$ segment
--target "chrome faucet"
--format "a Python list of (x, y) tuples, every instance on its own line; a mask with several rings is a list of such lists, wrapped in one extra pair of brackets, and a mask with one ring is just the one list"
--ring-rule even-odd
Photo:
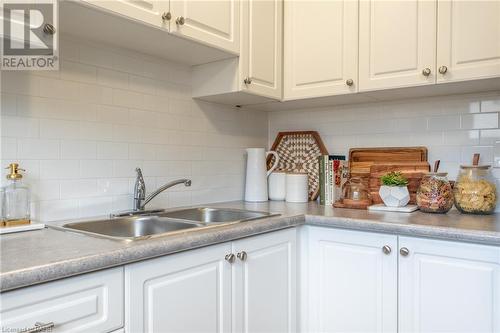
[(146, 196), (146, 189), (144, 179), (140, 168), (136, 168), (137, 175), (135, 184), (134, 189), (134, 211), (141, 211), (145, 209), (145, 205), (162, 192), (169, 188), (179, 184), (183, 184), (187, 187), (191, 186), (191, 180), (187, 179), (180, 179), (169, 182), (159, 187), (158, 189)]

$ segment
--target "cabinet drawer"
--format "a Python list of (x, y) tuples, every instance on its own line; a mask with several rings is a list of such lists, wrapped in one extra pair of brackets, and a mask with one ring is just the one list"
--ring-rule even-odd
[(35, 286), (7, 292), (0, 294), (0, 327), (6, 331), (16, 331), (27, 330), (35, 327), (35, 323), (54, 324), (51, 332), (108, 332), (118, 329), (123, 326), (124, 301), (123, 274), (123, 267), (78, 276)]

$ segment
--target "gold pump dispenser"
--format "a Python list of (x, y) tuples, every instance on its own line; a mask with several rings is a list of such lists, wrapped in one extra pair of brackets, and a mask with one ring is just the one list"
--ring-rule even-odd
[(12, 163), (5, 169), (10, 169), (9, 173), (6, 177), (7, 179), (12, 180), (18, 179), (22, 179), (23, 175), (18, 172), (21, 171), (25, 171), (24, 169), (20, 168), (18, 163)]

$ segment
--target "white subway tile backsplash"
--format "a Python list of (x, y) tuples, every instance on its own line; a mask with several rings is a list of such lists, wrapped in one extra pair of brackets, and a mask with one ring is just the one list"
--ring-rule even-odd
[(497, 97), (490, 99), (486, 99), (481, 101), (481, 112), (500, 112), (500, 96), (497, 96)]
[(17, 142), (17, 157), (21, 159), (58, 159), (60, 156), (60, 140), (41, 139), (21, 138)]
[(433, 131), (443, 130), (443, 131), (460, 129), (460, 116), (450, 115), (452, 116), (444, 116), (430, 117), (428, 120), (428, 130)]
[(96, 142), (92, 141), (64, 140), (61, 143), (61, 159), (65, 160), (74, 159), (94, 159), (97, 157), (97, 153)]
[[(349, 149), (355, 147), (392, 146), (427, 146), (430, 162), (438, 159), (442, 160), (440, 170), (449, 172), (450, 179), (456, 179), (460, 164), (470, 164), (473, 154), (477, 152), (481, 154), (481, 163), (492, 163), (494, 159), (496, 142), (500, 140), (500, 132), (497, 115), (500, 111), (500, 95), (496, 93), (435, 97), (423, 100), (416, 99), (324, 108), (274, 112), (268, 113), (269, 125), (268, 145), (271, 145), (279, 131), (313, 129), (318, 130), (331, 154), (347, 154)], [(195, 166), (192, 171), (196, 175), (210, 175), (217, 174), (217, 163)]]
[(60, 75), (62, 80), (66, 80), (83, 82), (90, 83), (95, 83), (96, 81), (97, 70), (96, 67), (76, 62), (70, 61), (62, 61), (60, 65), (61, 66), (60, 71)]
[(103, 68), (97, 68), (97, 81), (99, 84), (115, 88), (127, 89), (129, 84), (128, 79), (128, 75), (126, 72), (122, 72), (114, 70)]
[(1, 114), (4, 116), (13, 116), (17, 115), (17, 104), (16, 95), (9, 94), (5, 93), (1, 93), (3, 94), (0, 94), (1, 104)]
[(125, 159), (125, 160), (129, 158), (129, 147), (127, 143), (109, 142), (98, 142), (97, 145), (97, 159), (104, 159), (121, 160)]
[(479, 145), (479, 131), (475, 130), (473, 131), (450, 131), (444, 132), (444, 144), (447, 145)]
[(50, 119), (41, 119), (40, 122), (40, 138), (55, 139), (64, 139), (75, 140), (80, 138), (80, 123), (77, 121), (60, 120)]
[(79, 179), (75, 180), (62, 180), (60, 183), (60, 194), (62, 198), (73, 199), (73, 198), (94, 197), (98, 195), (97, 188), (97, 181), (94, 179)]
[(478, 114), (472, 114), (462, 115), (462, 129), (495, 129), (499, 127), (498, 118), (498, 113), (482, 113)]
[(491, 129), (489, 130), (481, 130), (480, 133), (480, 144), (483, 145), (493, 145), (498, 141), (500, 141), (500, 129)]
[(80, 165), (80, 178), (105, 178), (113, 176), (113, 160), (81, 160)]
[(47, 179), (80, 179), (80, 162), (77, 160), (58, 160), (40, 160), (40, 179), (46, 180)]
[(25, 117), (14, 117), (6, 116), (2, 117), (1, 124), (1, 135), (7, 137), (30, 138), (35, 138), (39, 137), (40, 133), (40, 124), (38, 119), (29, 118)]

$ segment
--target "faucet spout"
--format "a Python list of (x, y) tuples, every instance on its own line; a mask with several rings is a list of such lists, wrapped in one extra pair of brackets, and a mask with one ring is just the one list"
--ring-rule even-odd
[(143, 178), (141, 169), (136, 167), (136, 171), (137, 175), (135, 184), (134, 189), (134, 205), (133, 209), (136, 210), (140, 210), (141, 208), (141, 202), (145, 200), (146, 194), (146, 190), (144, 178)]
[(144, 210), (146, 204), (150, 202), (151, 200), (164, 191), (171, 187), (176, 186), (174, 185), (184, 184), (184, 186), (189, 187), (191, 186), (191, 180), (189, 179), (179, 179), (167, 183), (161, 186), (156, 190), (148, 195), (144, 200), (145, 201), (141, 204), (139, 208), (140, 210)]

